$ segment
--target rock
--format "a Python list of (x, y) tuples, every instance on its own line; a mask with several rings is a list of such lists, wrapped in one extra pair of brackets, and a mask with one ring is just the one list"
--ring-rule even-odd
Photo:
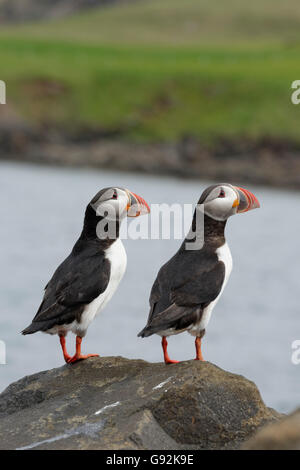
[(298, 410), (276, 423), (266, 426), (244, 444), (243, 449), (252, 450), (300, 450), (300, 408)]
[(150, 364), (141, 360), (130, 360), (119, 357), (91, 358), (82, 362), (43, 372), (24, 378), (10, 385), (0, 396), (0, 449), (139, 449), (236, 449), (264, 424), (277, 420), (281, 416), (264, 405), (255, 384), (240, 376), (229, 373), (207, 362), (190, 361), (168, 366), (161, 363)]

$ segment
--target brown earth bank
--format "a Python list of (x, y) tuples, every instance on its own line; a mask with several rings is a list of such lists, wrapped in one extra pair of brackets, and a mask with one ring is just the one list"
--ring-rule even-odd
[(139, 360), (131, 360), (120, 357), (89, 358), (85, 361), (28, 376), (10, 385), (0, 396), (0, 449), (35, 449), (39, 450), (72, 449), (174, 449), (237, 449), (265, 424), (276, 423), (282, 416), (272, 409), (266, 407), (255, 384), (241, 376), (227, 372), (208, 362), (188, 361), (168, 366), (162, 363), (150, 363)]
[(238, 184), (253, 184), (300, 189), (300, 144), (272, 138), (256, 140), (245, 138), (238, 140), (221, 139), (212, 146), (205, 145), (195, 138), (187, 137), (176, 143), (140, 143), (128, 141), (118, 130), (109, 132), (90, 129), (82, 129), (75, 133), (64, 131), (49, 127), (33, 128), (18, 118), (6, 114), (5, 119), (0, 124), (0, 159), (68, 166), (81, 166), (168, 175), (187, 178), (194, 178), (227, 181)]
[[(102, 6), (110, 6), (117, 4), (129, 2), (129, 0), (0, 0), (0, 23), (20, 23), (28, 21), (32, 21), (46, 19), (58, 18), (70, 15), (86, 9)], [(139, 1), (137, 0), (130, 0), (132, 1)]]

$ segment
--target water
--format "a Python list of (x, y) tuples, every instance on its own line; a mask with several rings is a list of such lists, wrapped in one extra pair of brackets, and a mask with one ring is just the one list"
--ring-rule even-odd
[[(30, 323), (40, 303), (43, 289), (56, 267), (69, 252), (81, 229), (84, 209), (90, 198), (102, 187), (116, 185), (128, 187), (151, 203), (195, 203), (207, 183), (199, 181), (185, 181), (169, 178), (93, 170), (50, 168), (41, 166), (0, 163), (1, 202), (0, 206), (1, 228), (0, 232), (1, 294), (0, 340), (5, 341), (7, 349), (7, 365), (0, 365), (0, 390), (25, 375), (62, 365), (62, 357), (57, 338), (40, 333), (24, 337), (18, 333)], [(300, 405), (300, 366), (291, 364), (292, 342), (300, 337), (299, 304), (299, 267), (300, 251), (299, 237), (300, 223), (299, 219), (300, 193), (251, 187), (260, 200), (262, 208), (244, 215), (232, 217), (227, 225), (227, 239), (233, 255), (234, 267), (230, 280), (219, 303), (215, 309), (204, 340), (203, 352), (206, 359), (225, 369), (245, 376), (256, 383), (267, 405), (285, 413)], [(117, 292), (106, 308), (91, 326), (83, 343), (83, 352), (117, 355), (157, 362), (162, 360), (159, 336), (141, 339), (136, 336), (145, 324), (148, 313), (149, 292), (159, 267), (175, 252), (180, 244), (179, 240), (124, 240), (128, 256), (127, 272)], [(185, 333), (169, 339), (170, 355), (175, 359), (189, 359), (195, 356), (193, 338)], [(70, 335), (67, 342), (71, 353), (74, 349), (74, 337)]]

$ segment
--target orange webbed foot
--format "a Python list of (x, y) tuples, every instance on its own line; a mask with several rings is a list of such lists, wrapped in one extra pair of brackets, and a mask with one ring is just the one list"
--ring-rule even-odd
[(75, 354), (72, 358), (71, 356), (67, 362), (67, 363), (72, 364), (80, 361), (83, 360), (87, 359), (91, 357), (99, 357), (99, 355), (97, 354), (93, 354), (81, 355), (83, 354), (77, 355)]

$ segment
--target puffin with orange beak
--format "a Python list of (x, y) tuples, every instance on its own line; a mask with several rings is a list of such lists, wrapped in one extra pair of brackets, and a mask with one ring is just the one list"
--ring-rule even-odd
[[(21, 332), (25, 335), (35, 333), (39, 331), (59, 336), (64, 358), (67, 363), (73, 363), (98, 354), (82, 355), (81, 350), (81, 343), (90, 324), (108, 302), (116, 290), (126, 270), (127, 259), (125, 249), (119, 237), (120, 224), (126, 216), (133, 217), (149, 213), (150, 209), (144, 199), (128, 190), (117, 187), (111, 187), (100, 190), (87, 206), (84, 219), (83, 230), (71, 253), (57, 269), (45, 289), (44, 297), (37, 313), (29, 326)], [(76, 335), (76, 353), (71, 357), (67, 352), (65, 338), (69, 330)]]
[(203, 338), (213, 310), (221, 295), (229, 278), (232, 268), (232, 257), (226, 241), (224, 232), (227, 221), (230, 216), (260, 207), (258, 200), (250, 191), (225, 183), (213, 185), (204, 190), (196, 206), (190, 231), (177, 253), (165, 264), (161, 268), (153, 285), (150, 297), (150, 311), (147, 324), (138, 336), (145, 337), (155, 334), (162, 336), (162, 345), (165, 363), (170, 364), (178, 362), (170, 359), (167, 349), (167, 337), (186, 331), (195, 337), (196, 359), (202, 361), (201, 339)]

